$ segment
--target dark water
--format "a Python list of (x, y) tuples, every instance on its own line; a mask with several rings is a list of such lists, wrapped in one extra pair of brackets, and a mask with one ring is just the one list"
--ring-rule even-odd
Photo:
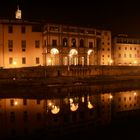
[(1, 90), (0, 107), (0, 131), (1, 139), (49, 139), (53, 138), (66, 139), (108, 139), (115, 140), (126, 139), (139, 140), (140, 138), (139, 132), (140, 128), (140, 96), (139, 83), (137, 82), (130, 83), (124, 83), (110, 84), (100, 85), (78, 86), (67, 87), (63, 86), (64, 87), (50, 86), (49, 88), (43, 87), (37, 87), (9, 89)]

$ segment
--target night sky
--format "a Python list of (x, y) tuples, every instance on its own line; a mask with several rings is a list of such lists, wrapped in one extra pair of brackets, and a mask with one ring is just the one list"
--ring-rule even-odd
[(135, 2), (134, 0), (130, 2), (130, 1), (123, 0), (113, 1), (111, 2), (106, 0), (102, 1), (97, 0), (89, 1), (88, 0), (82, 1), (70, 0), (72, 1), (64, 0), (66, 1), (56, 0), (50, 0), (52, 1), (46, 0), (1, 0), (0, 9), (0, 17), (3, 18), (14, 18), (15, 14), (15, 11), (17, 7), (17, 3), (22, 11), (22, 15), (23, 19), (37, 19), (45, 20), (49, 22), (77, 25), (96, 27), (102, 28), (109, 29), (113, 31), (113, 33), (123, 33), (136, 34), (140, 34), (140, 8), (139, 3)]

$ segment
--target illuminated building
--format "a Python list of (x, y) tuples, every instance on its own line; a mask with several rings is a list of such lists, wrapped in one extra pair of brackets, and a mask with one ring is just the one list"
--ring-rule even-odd
[(113, 57), (114, 61), (114, 65), (126, 65), (133, 66), (140, 65), (140, 38), (136, 37), (130, 37), (127, 35), (119, 35), (115, 37), (114, 40), (113, 48), (114, 48), (113, 53), (114, 59)]
[(0, 67), (5, 68), (24, 67), (37, 66), (39, 65), (43, 66), (66, 65), (66, 66), (73, 65), (111, 65), (112, 61), (111, 54), (111, 31), (107, 30), (101, 30), (93, 28), (85, 27), (79, 27), (64, 25), (56, 24), (52, 24), (37, 22), (28, 21), (22, 20), (22, 12), (18, 7), (15, 15), (15, 19), (9, 20), (11, 19), (1, 19), (0, 22)]
[(70, 26), (60, 25), (48, 24), (42, 25), (38, 22), (30, 22), (17, 19), (15, 20), (0, 20), (0, 43), (0, 66), (4, 68), (23, 67), (35, 66), (42, 65), (48, 66), (49, 65), (109, 65), (111, 58), (111, 31), (100, 30), (89, 28), (76, 27)]

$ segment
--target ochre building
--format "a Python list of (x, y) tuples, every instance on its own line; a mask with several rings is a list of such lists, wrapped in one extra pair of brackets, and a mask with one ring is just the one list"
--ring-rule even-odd
[(101, 30), (93, 28), (82, 27), (68, 26), (69, 25), (51, 24), (38, 22), (26, 21), (19, 19), (10, 20), (8, 19), (1, 19), (0, 22), (0, 67), (5, 68), (25, 67), (36, 66), (56, 66), (63, 65), (67, 66), (72, 65), (111, 65), (112, 61), (111, 50), (111, 31), (107, 30)]

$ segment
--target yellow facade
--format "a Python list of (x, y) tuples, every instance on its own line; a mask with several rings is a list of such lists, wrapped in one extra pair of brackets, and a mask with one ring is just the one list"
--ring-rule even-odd
[(83, 65), (81, 66), (88, 65), (110, 65), (110, 61), (112, 60), (111, 55), (111, 32), (106, 30), (98, 30), (93, 28), (79, 27), (51, 24), (46, 24), (42, 25), (41, 23), (37, 22), (33, 22), (18, 20), (0, 20), (0, 67), (5, 68), (12, 68), (36, 66), (40, 65), (44, 66), (65, 65)]
[(139, 66), (140, 64), (140, 40), (139, 38), (135, 38), (124, 36), (117, 36), (119, 37), (115, 37), (113, 47), (114, 51), (113, 49), (114, 56), (113, 54), (114, 58), (113, 58), (114, 60), (114, 65), (120, 65), (135, 66)]

